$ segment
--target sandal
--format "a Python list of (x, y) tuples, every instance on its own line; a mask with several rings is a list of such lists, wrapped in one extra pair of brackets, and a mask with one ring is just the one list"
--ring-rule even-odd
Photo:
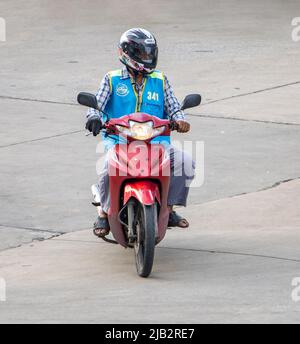
[(95, 223), (94, 222), (94, 227), (93, 232), (96, 236), (101, 238), (106, 236), (109, 234), (110, 230), (110, 229), (109, 223), (107, 217), (99, 217), (98, 215), (98, 217)]
[(184, 218), (179, 215), (174, 211), (171, 211), (169, 215), (168, 227), (173, 227), (188, 228), (189, 226), (189, 222)]

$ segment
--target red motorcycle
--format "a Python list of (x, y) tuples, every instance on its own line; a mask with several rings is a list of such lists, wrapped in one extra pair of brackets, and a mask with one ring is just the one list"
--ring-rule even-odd
[[(167, 202), (170, 178), (170, 160), (164, 145), (159, 143), (149, 143), (152, 139), (158, 136), (170, 136), (171, 130), (176, 130), (176, 123), (171, 120), (161, 119), (145, 113), (135, 113), (128, 115), (111, 119), (104, 124), (103, 129), (107, 135), (119, 135), (125, 139), (126, 144), (117, 144), (110, 150), (108, 164), (110, 196), (110, 207), (108, 213), (108, 218), (111, 232), (115, 240), (102, 238), (106, 241), (119, 244), (125, 247), (134, 247), (137, 272), (142, 277), (148, 277), (151, 272), (154, 259), (155, 247), (165, 236), (168, 224), (169, 214)], [(77, 99), (80, 104), (99, 110), (96, 97), (90, 93), (80, 92)], [(198, 106), (201, 101), (201, 96), (196, 94), (186, 96), (180, 110)]]

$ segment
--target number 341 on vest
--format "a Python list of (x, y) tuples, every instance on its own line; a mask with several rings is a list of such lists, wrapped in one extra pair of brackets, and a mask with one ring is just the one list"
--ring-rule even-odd
[(155, 92), (148, 91), (147, 95), (147, 99), (150, 100), (159, 101), (159, 94)]

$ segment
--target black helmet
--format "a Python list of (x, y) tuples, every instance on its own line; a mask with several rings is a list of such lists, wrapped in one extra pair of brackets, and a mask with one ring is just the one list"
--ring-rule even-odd
[(154, 36), (148, 31), (144, 29), (140, 28), (132, 28), (124, 33), (121, 37), (119, 47), (119, 58), (122, 63), (138, 72), (146, 73), (150, 73), (156, 68), (158, 56), (158, 49), (156, 40)]

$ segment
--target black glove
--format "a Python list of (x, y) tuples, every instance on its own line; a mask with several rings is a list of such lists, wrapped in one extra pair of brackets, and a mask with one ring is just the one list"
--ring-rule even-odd
[(93, 135), (93, 136), (97, 136), (99, 134), (102, 127), (102, 123), (100, 117), (96, 115), (93, 115), (89, 117), (87, 122), (86, 125), (86, 129), (94, 134)]

